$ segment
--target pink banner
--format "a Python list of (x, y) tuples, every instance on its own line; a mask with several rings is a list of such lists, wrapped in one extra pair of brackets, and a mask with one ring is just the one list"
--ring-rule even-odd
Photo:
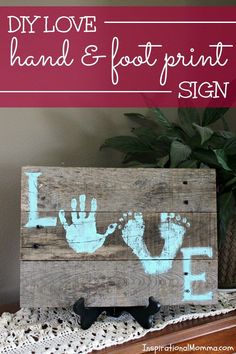
[(0, 69), (1, 73), (0, 90), (0, 107), (141, 107), (150, 106), (174, 107), (180, 104), (188, 106), (236, 106), (236, 79), (236, 7), (24, 7), (1, 7), (0, 24)]

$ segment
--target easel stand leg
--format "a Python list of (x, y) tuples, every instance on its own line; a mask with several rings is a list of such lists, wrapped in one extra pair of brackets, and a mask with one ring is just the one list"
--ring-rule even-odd
[(73, 307), (74, 312), (80, 316), (81, 324), (81, 329), (87, 329), (96, 321), (98, 317), (102, 312), (106, 312), (107, 315), (115, 317), (119, 317), (123, 311), (129, 312), (134, 318), (142, 327), (147, 329), (151, 328), (153, 316), (159, 311), (161, 306), (159, 302), (152, 297), (150, 297), (148, 306), (124, 307), (85, 307), (85, 303), (84, 298), (81, 298), (77, 301), (76, 301)]

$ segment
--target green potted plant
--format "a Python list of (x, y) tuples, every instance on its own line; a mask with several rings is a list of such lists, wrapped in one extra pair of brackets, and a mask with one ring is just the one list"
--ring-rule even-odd
[[(219, 243), (219, 287), (230, 288), (236, 287), (236, 215), (235, 211), (236, 199), (236, 134), (229, 130), (225, 117), (228, 108), (206, 108), (201, 115), (197, 109), (191, 108), (178, 108), (178, 116), (175, 122), (171, 122), (159, 108), (154, 108), (150, 116), (145, 116), (139, 113), (126, 113), (125, 116), (135, 122), (136, 127), (132, 128), (131, 135), (123, 136), (118, 136), (106, 139), (101, 148), (112, 148), (124, 153), (123, 164), (127, 166), (162, 168), (215, 168), (217, 172), (218, 225)], [(223, 126), (222, 130), (218, 129), (216, 124), (220, 119)]]

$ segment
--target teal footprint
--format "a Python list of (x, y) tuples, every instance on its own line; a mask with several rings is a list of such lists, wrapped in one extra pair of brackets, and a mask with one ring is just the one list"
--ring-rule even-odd
[(181, 218), (180, 216), (173, 213), (161, 213), (159, 229), (161, 238), (164, 240), (164, 247), (159, 257), (152, 257), (144, 241), (145, 224), (144, 222), (142, 213), (130, 213), (124, 213), (120, 221), (119, 229), (121, 229), (123, 239), (127, 245), (131, 248), (133, 252), (140, 260), (144, 269), (147, 274), (161, 274), (169, 271), (172, 267), (174, 258), (176, 257), (178, 251), (183, 243), (184, 237), (186, 230), (190, 225), (185, 217)]

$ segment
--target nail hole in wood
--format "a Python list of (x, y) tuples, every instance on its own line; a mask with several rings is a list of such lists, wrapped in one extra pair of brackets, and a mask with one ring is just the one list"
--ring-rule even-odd
[(188, 181), (183, 181), (183, 184), (186, 185), (188, 184)]
[(184, 272), (184, 275), (188, 275), (188, 272)]
[(184, 204), (187, 205), (189, 204), (188, 200), (184, 200)]
[(33, 248), (36, 249), (37, 249), (39, 248), (39, 244), (35, 243), (34, 245), (33, 243)]

